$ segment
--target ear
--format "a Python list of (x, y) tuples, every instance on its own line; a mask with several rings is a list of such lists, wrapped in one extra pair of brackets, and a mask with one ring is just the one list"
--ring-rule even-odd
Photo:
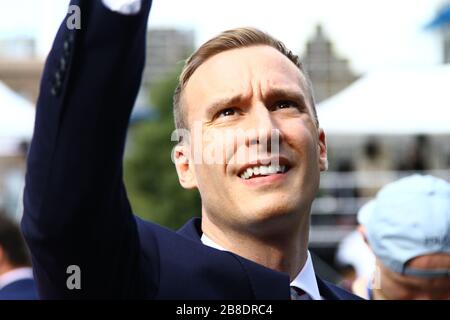
[(190, 152), (189, 148), (190, 148), (189, 144), (185, 143), (181, 143), (174, 147), (174, 151), (173, 158), (178, 176), (180, 185), (186, 189), (192, 189), (197, 187), (196, 174), (195, 176), (194, 164), (190, 160), (189, 156)]
[(326, 138), (324, 130), (320, 127), (318, 130), (318, 147), (319, 165), (320, 171), (326, 171), (328, 168), (327, 149)]

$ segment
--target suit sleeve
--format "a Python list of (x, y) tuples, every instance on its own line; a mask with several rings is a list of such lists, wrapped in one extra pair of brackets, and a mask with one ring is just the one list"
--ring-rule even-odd
[[(140, 263), (140, 249), (136, 223), (127, 198), (122, 177), (122, 160), (129, 117), (139, 88), (145, 57), (145, 43), (147, 22), (151, 0), (143, 0), (140, 12), (133, 15), (124, 15), (108, 10), (101, 1), (80, 0), (70, 2), (80, 10), (71, 10), (61, 25), (46, 63), (42, 79), (36, 113), (35, 129), (29, 153), (24, 196), (24, 215), (22, 221), (22, 229), (30, 249), (39, 292), (42, 298), (142, 298), (144, 294), (142, 274)], [(80, 275), (81, 289), (72, 288), (76, 281), (71, 275)], [(68, 272), (68, 268), (73, 265), (78, 266), (81, 273)], [(75, 29), (77, 14), (81, 12), (79, 29)]]

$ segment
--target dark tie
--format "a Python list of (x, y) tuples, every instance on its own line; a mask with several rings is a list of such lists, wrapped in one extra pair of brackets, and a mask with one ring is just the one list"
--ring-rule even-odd
[(291, 291), (291, 300), (313, 300), (306, 292), (299, 288), (295, 287), (291, 286), (293, 287), (290, 287)]

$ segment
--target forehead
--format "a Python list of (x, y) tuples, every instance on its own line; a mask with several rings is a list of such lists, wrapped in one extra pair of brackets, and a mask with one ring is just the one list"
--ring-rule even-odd
[(259, 90), (263, 93), (275, 87), (296, 90), (307, 96), (306, 88), (306, 80), (296, 65), (276, 49), (265, 45), (234, 49), (225, 51), (213, 56), (198, 67), (189, 80), (185, 88), (184, 97), (189, 109), (194, 105), (196, 109), (208, 103), (209, 101), (229, 95), (241, 94), (242, 95), (252, 95), (257, 94)]

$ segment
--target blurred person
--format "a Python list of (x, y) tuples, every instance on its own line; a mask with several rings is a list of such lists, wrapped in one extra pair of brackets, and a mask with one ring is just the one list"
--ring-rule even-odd
[(356, 279), (357, 277), (356, 270), (354, 266), (350, 264), (344, 265), (340, 264), (342, 265), (338, 265), (338, 271), (341, 278), (338, 283), (338, 285), (346, 290), (351, 291), (352, 289), (352, 285)]
[(18, 225), (8, 218), (5, 213), (0, 212), (0, 300), (33, 300), (37, 299), (37, 292), (34, 281), (28, 251)]
[(407, 156), (405, 160), (399, 164), (397, 170), (402, 171), (423, 171), (429, 169), (428, 159), (427, 155), (430, 151), (430, 146), (429, 148), (430, 143), (428, 137), (423, 135), (416, 136), (412, 145), (407, 152)]
[(336, 180), (336, 184), (334, 188), (329, 191), (331, 196), (335, 198), (337, 202), (338, 209), (336, 211), (340, 213), (344, 213), (341, 217), (337, 222), (340, 224), (347, 224), (353, 226), (355, 223), (355, 218), (353, 214), (349, 215), (345, 215), (345, 213), (354, 213), (354, 205), (355, 199), (359, 198), (359, 191), (357, 187), (353, 182), (353, 178), (355, 174), (355, 168), (352, 160), (348, 158), (339, 160), (336, 168), (336, 172), (339, 173), (339, 177)]
[[(372, 251), (365, 241), (364, 238), (359, 230), (354, 230), (340, 241), (335, 255), (336, 264), (342, 268), (346, 276), (345, 287), (346, 289), (351, 288), (355, 280), (365, 279), (366, 283), (372, 275), (375, 269), (375, 257)], [(354, 270), (354, 277), (352, 274), (346, 266), (352, 266)]]
[(353, 286), (353, 292), (365, 298), (377, 300), (382, 299), (450, 299), (450, 184), (444, 180), (432, 176), (412, 175), (388, 184), (381, 189), (374, 200), (366, 204), (358, 214), (358, 219), (361, 225), (361, 231), (376, 257), (376, 270), (372, 277), (369, 281), (362, 279), (356, 281)]
[(6, 213), (17, 221), (20, 221), (23, 210), (23, 205), (22, 207), (23, 200), (22, 198), (25, 181), (25, 174), (26, 160), (28, 149), (28, 143), (24, 140), (19, 146), (18, 154), (15, 160), (15, 166), (9, 170), (5, 175), (4, 182), (4, 189), (3, 193)]
[[(28, 161), (22, 227), (31, 250), (40, 295), (44, 298), (245, 299), (357, 299), (353, 295), (316, 277), (308, 249), (310, 207), (318, 189), (320, 172), (327, 168), (325, 133), (318, 125), (311, 89), (298, 59), (282, 43), (255, 29), (243, 28), (225, 32), (201, 46), (187, 61), (174, 96), (174, 111), (176, 128), (192, 130), (192, 139), (181, 139), (173, 152), (180, 184), (185, 188), (198, 188), (202, 201), (202, 219), (192, 219), (177, 233), (133, 216), (122, 179), (122, 159), (128, 120), (139, 88), (143, 66), (147, 20), (152, 1), (104, 1), (71, 1), (81, 7), (83, 25), (81, 30), (69, 30), (64, 21), (57, 35), (45, 67), (37, 109), (36, 124)], [(222, 144), (216, 139), (207, 139), (207, 133), (238, 129), (252, 131), (239, 144), (234, 140)], [(270, 141), (275, 128), (279, 130), (279, 150), (239, 161), (239, 151), (263, 151), (263, 141)], [(222, 163), (196, 162), (194, 149), (199, 146), (204, 151), (226, 149), (228, 157)], [(80, 270), (80, 286), (68, 286), (71, 270)], [(193, 129), (199, 123), (203, 132), (199, 135)]]
[(370, 138), (364, 145), (362, 151), (362, 155), (356, 158), (355, 164), (356, 172), (356, 178), (358, 187), (358, 197), (371, 198), (375, 196), (381, 186), (392, 180), (392, 175), (387, 172), (393, 168), (389, 155), (387, 151), (380, 142), (380, 141), (374, 138)]

